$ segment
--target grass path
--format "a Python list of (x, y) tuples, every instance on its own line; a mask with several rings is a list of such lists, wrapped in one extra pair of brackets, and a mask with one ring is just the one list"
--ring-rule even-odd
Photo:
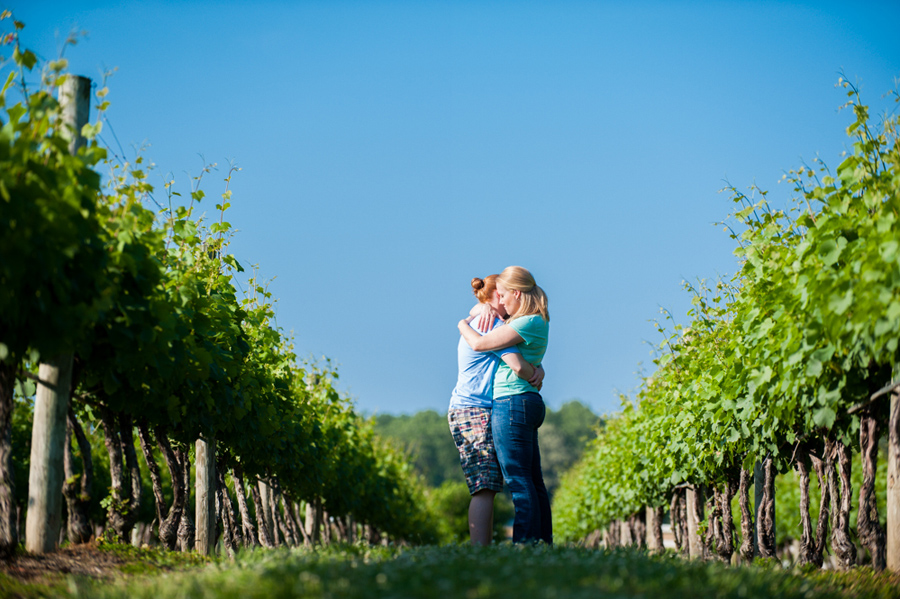
[(733, 597), (764, 598), (900, 597), (900, 576), (887, 574), (875, 575), (870, 569), (860, 568), (847, 572), (812, 572), (808, 574), (764, 565), (729, 567), (715, 562), (687, 562), (671, 555), (652, 557), (634, 550), (600, 551), (562, 547), (527, 547), (504, 545), (487, 548), (455, 546), (396, 549), (356, 547), (326, 548), (316, 552), (293, 550), (256, 551), (240, 555), (236, 561), (224, 560), (198, 568), (136, 576), (114, 582), (69, 581), (67, 590), (70, 596), (96, 598), (118, 597), (155, 598), (277, 599), (282, 598), (427, 598), (431, 599), (530, 598), (688, 598), (692, 599)]

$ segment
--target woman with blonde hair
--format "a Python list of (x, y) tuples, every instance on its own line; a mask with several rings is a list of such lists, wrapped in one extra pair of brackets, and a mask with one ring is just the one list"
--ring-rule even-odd
[[(489, 545), (493, 535), (493, 504), (496, 493), (502, 490), (503, 481), (492, 436), (491, 415), (494, 376), (501, 361), (515, 376), (524, 377), (539, 387), (543, 378), (543, 369), (536, 369), (524, 359), (517, 348), (509, 347), (499, 351), (475, 352), (462, 337), (458, 346), (458, 381), (452, 393), (448, 413), (449, 427), (460, 454), (460, 461), (471, 496), (468, 517), (470, 539), (473, 544)], [(498, 275), (490, 275), (484, 279), (474, 278), (471, 285), (479, 304), (472, 313), (480, 313), (483, 304), (502, 318), (508, 314), (500, 302), (496, 286)], [(502, 319), (492, 316), (486, 330), (502, 327)], [(477, 336), (482, 333), (466, 325)]]
[[(549, 497), (542, 477), (538, 439), (538, 429), (544, 421), (546, 409), (538, 388), (519, 377), (506, 364), (500, 364), (494, 377), (492, 417), (492, 433), (501, 470), (511, 493), (515, 509), (513, 542), (538, 541), (552, 543), (552, 526)], [(460, 321), (459, 329), (467, 344), (475, 351), (497, 351), (516, 346), (526, 362), (540, 366), (546, 351), (549, 332), (549, 313), (547, 296), (527, 269), (515, 265), (505, 268), (496, 281), (499, 302), (508, 314), (506, 326), (495, 328), (482, 336), (472, 329), (469, 323), (473, 317)]]
[[(508, 347), (498, 351), (478, 352), (473, 350), (464, 339), (460, 338), (457, 354), (459, 369), (456, 384), (450, 397), (450, 408), (447, 413), (447, 420), (459, 453), (459, 459), (472, 498), (469, 504), (469, 537), (474, 545), (489, 545), (493, 535), (494, 497), (503, 487), (503, 481), (492, 435), (491, 422), (491, 410), (494, 391), (494, 377), (500, 363), (516, 377), (523, 377), (539, 387), (544, 376), (543, 368), (536, 369), (523, 358), (521, 352), (516, 347)], [(472, 278), (472, 291), (480, 304), (471, 310), (473, 314), (482, 312), (480, 306), (487, 306), (501, 318), (491, 315), (486, 330), (502, 328), (506, 310), (501, 303), (497, 288), (498, 275), (491, 275), (482, 279)], [(477, 337), (482, 333), (467, 324), (467, 328)]]

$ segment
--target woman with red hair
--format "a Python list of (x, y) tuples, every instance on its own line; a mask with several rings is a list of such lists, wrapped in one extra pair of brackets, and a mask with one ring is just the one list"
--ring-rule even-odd
[[(531, 379), (538, 387), (543, 377), (543, 369), (536, 369), (524, 359), (516, 347), (508, 347), (497, 351), (477, 352), (461, 337), (458, 347), (458, 381), (452, 393), (448, 415), (449, 426), (460, 455), (460, 460), (471, 496), (468, 518), (470, 538), (473, 544), (490, 545), (493, 532), (493, 504), (496, 493), (502, 490), (503, 481), (492, 435), (492, 408), (494, 377), (501, 363), (513, 376)], [(490, 307), (490, 317), (482, 328), (489, 330), (503, 327), (502, 318), (507, 315), (497, 290), (498, 275), (490, 275), (484, 279), (476, 278), (472, 280), (473, 291), (481, 306)], [(467, 322), (466, 328), (477, 337), (482, 333)], [(480, 313), (481, 309), (477, 307), (472, 312)]]
[[(552, 524), (549, 497), (542, 477), (538, 439), (538, 429), (544, 421), (546, 409), (538, 388), (525, 379), (521, 378), (505, 363), (501, 363), (494, 378), (492, 413), (492, 433), (502, 473), (512, 495), (515, 511), (513, 542), (540, 541), (552, 544)], [(517, 348), (526, 362), (539, 366), (546, 351), (549, 332), (549, 313), (547, 296), (527, 269), (517, 266), (509, 266), (496, 279), (498, 301), (508, 314), (505, 326), (495, 328), (481, 336), (469, 326), (471, 318), (460, 321), (459, 329), (463, 338), (474, 351), (483, 352)]]

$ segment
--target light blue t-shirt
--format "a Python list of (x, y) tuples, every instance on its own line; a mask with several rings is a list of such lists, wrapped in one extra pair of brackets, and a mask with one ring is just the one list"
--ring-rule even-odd
[[(457, 409), (469, 407), (491, 408), (493, 397), (493, 379), (500, 362), (500, 356), (509, 353), (518, 353), (519, 351), (515, 346), (492, 352), (478, 352), (472, 349), (461, 335), (458, 347), (458, 378), (457, 383), (451, 394), (449, 409)], [(495, 319), (494, 327), (501, 326), (503, 320)], [(483, 334), (470, 323), (470, 327), (478, 333)]]

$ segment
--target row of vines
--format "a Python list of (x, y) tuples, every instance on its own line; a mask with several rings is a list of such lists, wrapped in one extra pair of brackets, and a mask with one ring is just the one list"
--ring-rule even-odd
[[(557, 493), (554, 508), (558, 534), (570, 541), (605, 535), (607, 545), (627, 540), (661, 547), (661, 521), (668, 510), (676, 544), (691, 556), (717, 556), (730, 561), (736, 551), (745, 559), (774, 556), (775, 473), (794, 470), (799, 484), (801, 530), (799, 563), (822, 565), (827, 548), (843, 568), (858, 563), (860, 546), (877, 570), (886, 567), (886, 537), (874, 491), (878, 457), (890, 445), (889, 486), (896, 485), (900, 418), (894, 383), (900, 336), (900, 144), (896, 109), (874, 125), (856, 87), (840, 79), (855, 118), (848, 131), (852, 146), (833, 173), (821, 160), (785, 175), (794, 188), (793, 199), (781, 210), (768, 201), (766, 191), (754, 187), (749, 195), (727, 187), (737, 205), (731, 230), (741, 266), (732, 279), (686, 286), (693, 296), (688, 325), (664, 330), (654, 373), (644, 378), (634, 400), (625, 400), (622, 413), (609, 421)], [(857, 496), (852, 485), (853, 451), (861, 456), (862, 477)], [(817, 520), (811, 518), (810, 476), (818, 480)], [(897, 544), (900, 513), (887, 515)], [(855, 543), (850, 527), (853, 507), (858, 510)], [(757, 493), (759, 509), (754, 515), (750, 487)], [(739, 533), (732, 514), (733, 499), (739, 523)]]
[[(12, 444), (15, 411), (29, 408), (37, 386), (55, 384), (44, 376), (44, 363), (70, 373), (69, 396), (64, 462), (64, 534), (71, 542), (84, 542), (101, 529), (106, 536), (129, 540), (142, 504), (152, 500), (155, 510), (154, 535), (167, 547), (191, 548), (194, 538), (190, 501), (193, 446), (199, 438), (215, 447), (215, 494), (218, 525), (225, 547), (309, 543), (331, 533), (347, 540), (364, 533), (370, 539), (414, 540), (430, 538), (421, 488), (404, 455), (376, 437), (371, 427), (333, 387), (336, 375), (327, 364), (300, 364), (288, 337), (276, 326), (270, 292), (253, 277), (242, 287), (238, 277), (244, 270), (227, 249), (233, 230), (225, 218), (231, 201), (231, 167), (212, 218), (199, 210), (208, 203), (200, 183), (217, 171), (207, 166), (183, 195), (171, 180), (156, 189), (148, 180), (148, 167), (140, 156), (128, 162), (103, 141), (107, 88), (95, 89), (98, 118), (77, 132), (67, 125), (56, 91), (70, 79), (63, 58), (43, 64), (19, 43), (22, 24), (18, 22), (2, 41), (13, 54), (0, 68), (7, 73), (0, 95), (0, 450), (0, 554), (11, 555), (19, 541), (25, 512), (24, 473), (14, 472), (13, 457), (24, 452)], [(94, 473), (98, 437), (108, 454), (109, 490), (96, 488)], [(102, 499), (104, 522), (91, 522), (90, 508)], [(70, 142), (80, 134), (86, 139), (74, 153)], [(153, 497), (141, 491), (148, 475)]]

